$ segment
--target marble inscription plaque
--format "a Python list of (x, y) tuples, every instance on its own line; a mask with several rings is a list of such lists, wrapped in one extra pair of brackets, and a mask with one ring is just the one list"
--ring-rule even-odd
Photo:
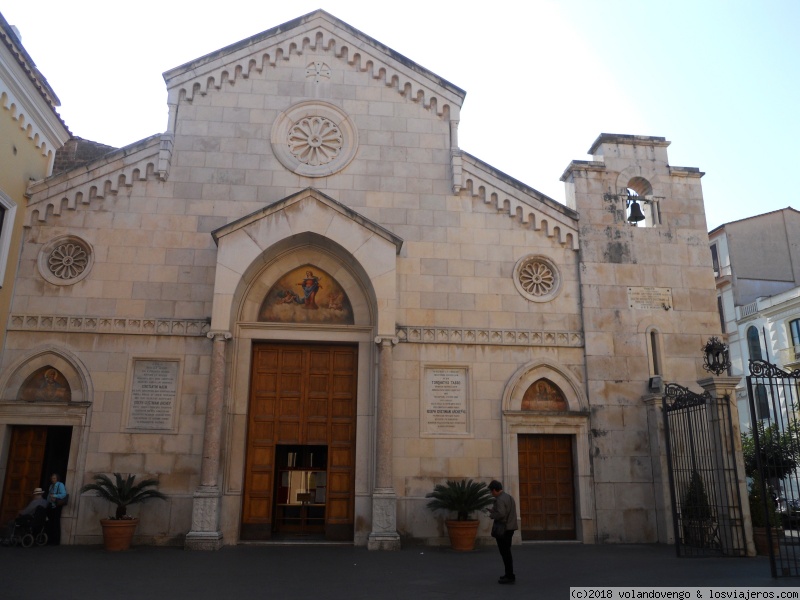
[(467, 381), (467, 368), (426, 367), (423, 386), (423, 432), (429, 434), (468, 434)]
[(672, 295), (671, 288), (650, 287), (645, 286), (641, 287), (629, 287), (627, 291), (628, 297), (629, 307), (633, 309), (650, 310), (659, 309), (664, 310), (668, 310), (672, 308)]
[(131, 385), (131, 392), (128, 427), (135, 429), (146, 429), (163, 430), (172, 429), (177, 398), (177, 391), (179, 362), (171, 360), (135, 360)]

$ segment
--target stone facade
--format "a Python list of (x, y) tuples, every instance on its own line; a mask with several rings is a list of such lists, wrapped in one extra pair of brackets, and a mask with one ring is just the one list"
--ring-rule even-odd
[[(342, 530), (356, 543), (376, 549), (396, 549), (404, 538), (443, 544), (447, 532), (441, 518), (425, 509), (425, 494), (447, 478), (502, 479), (513, 496), (530, 498), (531, 471), (519, 463), (523, 445), (551, 438), (566, 440), (570, 519), (565, 535), (585, 543), (669, 541), (667, 488), (650, 381), (653, 375), (688, 384), (700, 377), (700, 345), (719, 329), (698, 170), (669, 166), (664, 138), (601, 134), (591, 149), (592, 161), (574, 161), (564, 174), (568, 204), (560, 204), (459, 149), (457, 132), (464, 91), (326, 13), (317, 11), (165, 73), (170, 111), (169, 130), (31, 186), (25, 235), (0, 383), (0, 424), (36, 423), (71, 427), (67, 483), (75, 497), (62, 518), (70, 543), (95, 543), (105, 507), (97, 497), (75, 493), (94, 473), (120, 471), (158, 477), (169, 509), (141, 510), (140, 540), (205, 549), (236, 543), (246, 535), (269, 539), (273, 497), (258, 494), (276, 482), (278, 442), (257, 446), (264, 430), (254, 411), (260, 399), (260, 348), (352, 347), (356, 361), (352, 375), (353, 417), (331, 414), (326, 422), (353, 428), (349, 447), (331, 433), (328, 480), (333, 487), (337, 465), (352, 479), (343, 494)], [(70, 402), (30, 400), (19, 391), (44, 367), (56, 368), (70, 386)], [(175, 364), (178, 370), (165, 385), (164, 408), (147, 411), (138, 402), (156, 397), (138, 379), (139, 370)], [(647, 219), (637, 228), (626, 222), (626, 202), (639, 196)], [(489, 522), (479, 532), (488, 541)]]

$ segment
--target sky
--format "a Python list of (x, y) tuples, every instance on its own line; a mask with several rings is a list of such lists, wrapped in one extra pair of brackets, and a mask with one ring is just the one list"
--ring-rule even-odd
[(58, 111), (74, 135), (118, 148), (167, 129), (166, 87), (161, 73), (199, 57), (321, 8), (466, 91), (459, 128), (459, 148), (562, 203), (565, 197), (561, 175), (572, 160), (588, 160), (587, 150), (601, 132), (666, 137), (671, 165), (700, 168), (709, 230), (725, 223), (789, 206), (800, 209), (799, 191), (783, 192), (783, 180), (793, 181), (791, 157), (800, 138), (800, 0), (528, 0), (524, 2), (437, 2), (412, 0), (384, 3), (349, 0), (294, 0), (290, 2), (145, 0), (129, 3), (87, 0), (0, 3), (0, 11), (9, 23), (18, 27), (25, 47), (62, 102)]

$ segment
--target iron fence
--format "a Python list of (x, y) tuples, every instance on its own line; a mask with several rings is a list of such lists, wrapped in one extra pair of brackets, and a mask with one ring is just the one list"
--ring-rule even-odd
[(754, 538), (759, 553), (770, 555), (772, 577), (800, 577), (800, 474), (797, 469), (800, 464), (800, 424), (798, 420), (798, 386), (800, 382), (800, 370), (788, 372), (766, 361), (749, 360), (749, 374), (746, 378), (751, 422), (751, 428), (742, 432), (742, 444), (748, 487)]
[(665, 386), (663, 404), (666, 446), (677, 556), (746, 556), (746, 547), (733, 439), (730, 403), (728, 399), (716, 401), (708, 392), (697, 394), (680, 385), (670, 383)]

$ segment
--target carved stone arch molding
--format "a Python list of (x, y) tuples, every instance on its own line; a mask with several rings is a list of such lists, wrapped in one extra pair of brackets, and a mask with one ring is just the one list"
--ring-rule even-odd
[(90, 403), (93, 395), (91, 381), (88, 371), (79, 359), (64, 349), (53, 346), (37, 348), (21, 358), (8, 368), (0, 381), (0, 402), (17, 402), (19, 392), (21, 387), (32, 374), (45, 367), (50, 367), (57, 370), (65, 379), (70, 391), (69, 405)]
[(619, 172), (616, 182), (616, 190), (622, 190), (627, 188), (632, 180), (643, 179), (651, 185), (651, 193), (646, 195), (661, 197), (666, 195), (660, 180), (659, 175), (654, 169), (648, 168), (644, 165), (632, 165)]
[[(284, 241), (265, 252), (265, 258), (268, 262), (257, 261), (242, 277), (242, 284), (235, 294), (233, 305), (238, 308), (237, 321), (253, 323), (259, 320), (258, 313), (266, 296), (276, 281), (288, 272), (299, 267), (306, 266), (319, 270), (335, 280), (344, 292), (351, 305), (354, 319), (354, 326), (370, 326), (375, 324), (375, 298), (367, 277), (360, 265), (353, 263), (352, 258), (345, 250), (332, 241), (310, 233), (306, 233)], [(327, 283), (322, 281), (323, 287)]]
[(520, 368), (512, 377), (506, 387), (503, 399), (503, 413), (514, 411), (521, 411), (522, 400), (529, 387), (537, 381), (544, 378), (556, 385), (564, 395), (568, 405), (568, 412), (584, 412), (588, 410), (588, 404), (580, 382), (567, 370), (557, 363), (548, 359), (539, 359)]
[[(219, 330), (231, 330), (239, 317), (250, 313), (241, 304), (251, 286), (261, 272), (275, 264), (275, 259), (289, 253), (297, 255), (307, 249), (329, 256), (325, 264), (318, 265), (334, 277), (352, 280), (353, 284), (346, 290), (369, 300), (373, 312), (369, 314), (355, 306), (356, 300), (350, 295), (354, 310), (362, 317), (356, 317), (356, 324), (366, 324), (367, 319), (376, 326), (378, 334), (394, 336), (396, 323), (396, 257), (403, 243), (400, 238), (335, 200), (312, 188), (307, 188), (223, 227), (212, 233), (218, 245), (217, 266), (211, 328)], [(359, 294), (354, 286), (357, 279), (363, 291)]]
[[(509, 380), (504, 390), (502, 401), (503, 480), (506, 488), (519, 499), (520, 483), (518, 435), (564, 435), (572, 437), (573, 471), (575, 490), (575, 519), (577, 540), (586, 543), (593, 543), (596, 529), (593, 492), (594, 486), (590, 458), (590, 432), (589, 409), (583, 385), (566, 367), (546, 358), (541, 358), (520, 367)], [(530, 386), (543, 378), (559, 388), (567, 405), (567, 411), (539, 411), (522, 410), (522, 400)]]

